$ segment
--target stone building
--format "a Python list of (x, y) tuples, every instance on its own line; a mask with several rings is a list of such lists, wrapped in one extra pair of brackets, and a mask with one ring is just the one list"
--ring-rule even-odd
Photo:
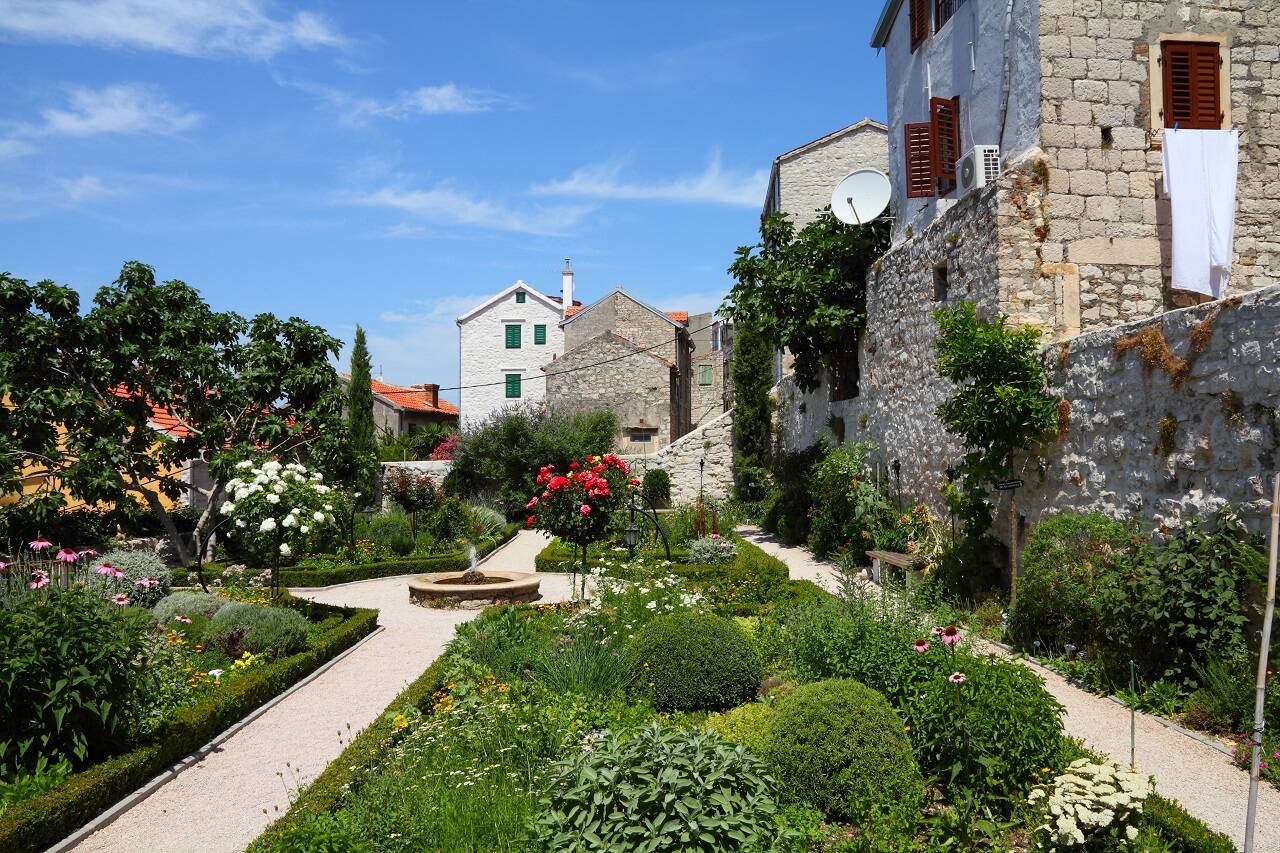
[(401, 387), (373, 379), (371, 385), (373, 396), (374, 422), (375, 432), (379, 437), (388, 435), (397, 436), (411, 433), (429, 424), (440, 424), (454, 429), (459, 425), (459, 409), (448, 401), (439, 398), (440, 384), (427, 383)]
[(732, 382), (730, 374), (732, 351), (732, 326), (708, 312), (690, 316), (687, 324), (693, 348), (692, 356), (691, 399), (691, 426), (699, 427), (732, 408)]
[(885, 171), (887, 164), (887, 129), (884, 124), (869, 118), (864, 119), (779, 155), (773, 160), (762, 216), (781, 211), (788, 214), (798, 230), (813, 220), (831, 201), (832, 190), (841, 179), (857, 169), (868, 168)]
[[(820, 435), (875, 441), (904, 496), (939, 504), (938, 491), (963, 452), (934, 414), (952, 388), (937, 375), (933, 309), (965, 298), (989, 318), (999, 313), (1042, 329), (1054, 392), (1064, 398), (1060, 435), (1023, 464), (1027, 487), (1019, 503), (1032, 523), (1042, 511), (1065, 507), (1133, 515), (1164, 524), (1227, 499), (1241, 502), (1255, 524), (1265, 509), (1257, 474), (1274, 467), (1277, 442), (1276, 336), (1280, 246), (1274, 225), (1280, 199), (1280, 0), (1050, 0), (1010, 4), (1003, 0), (886, 0), (871, 45), (885, 52), (894, 243), (868, 276), (867, 325), (859, 345), (860, 397), (833, 402), (821, 393), (803, 394), (788, 380), (779, 385), (779, 425), (786, 447), (803, 448)], [(1205, 298), (1171, 288), (1169, 203), (1163, 186), (1162, 139), (1167, 126), (1189, 129), (1236, 129), (1240, 134), (1233, 265), (1222, 300), (1178, 310)], [(1159, 336), (1189, 368), (1179, 382), (1119, 354), (1117, 340)], [(956, 162), (977, 146), (994, 146), (998, 160), (979, 157), (970, 188)]]

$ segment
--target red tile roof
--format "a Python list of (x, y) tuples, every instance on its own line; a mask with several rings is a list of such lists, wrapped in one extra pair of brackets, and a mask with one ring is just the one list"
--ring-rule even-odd
[(459, 414), (459, 409), (451, 403), (439, 398), (434, 406), (432, 402), (432, 393), (422, 388), (408, 388), (392, 385), (373, 379), (371, 383), (373, 393), (386, 398), (406, 410), (411, 411), (437, 413), (455, 416)]

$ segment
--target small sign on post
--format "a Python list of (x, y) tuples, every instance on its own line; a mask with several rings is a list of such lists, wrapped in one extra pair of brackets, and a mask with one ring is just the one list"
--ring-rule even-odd
[(1024, 480), (1019, 479), (1000, 480), (996, 485), (996, 489), (1004, 491), (1018, 489), (1024, 485)]
[(1024, 485), (1024, 481), (1020, 479), (1007, 479), (996, 482), (996, 490), (1010, 491), (1010, 606), (1016, 601), (1017, 589), (1017, 529), (1016, 490)]

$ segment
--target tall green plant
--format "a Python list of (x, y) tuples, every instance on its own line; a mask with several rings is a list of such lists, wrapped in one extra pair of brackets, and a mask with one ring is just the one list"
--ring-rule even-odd
[(377, 446), (373, 416), (373, 398), (371, 384), (371, 360), (363, 327), (357, 325), (350, 360), (350, 379), (347, 390), (347, 413), (352, 451), (361, 457), (358, 490), (367, 496), (372, 494), (373, 463), (377, 455)]
[(743, 318), (735, 328), (733, 358), (731, 364), (734, 406), (734, 469), (735, 489), (740, 500), (754, 501), (763, 498), (767, 487), (771, 445), (771, 410), (769, 396), (772, 380), (774, 350), (767, 338), (749, 319)]

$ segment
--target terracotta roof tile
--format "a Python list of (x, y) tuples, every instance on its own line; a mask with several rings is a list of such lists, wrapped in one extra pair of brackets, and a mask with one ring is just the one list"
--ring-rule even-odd
[(373, 393), (386, 398), (406, 410), (413, 411), (436, 413), (455, 416), (459, 414), (459, 410), (454, 404), (440, 398), (434, 406), (431, 400), (431, 393), (421, 388), (408, 388), (392, 385), (373, 379), (371, 385)]

